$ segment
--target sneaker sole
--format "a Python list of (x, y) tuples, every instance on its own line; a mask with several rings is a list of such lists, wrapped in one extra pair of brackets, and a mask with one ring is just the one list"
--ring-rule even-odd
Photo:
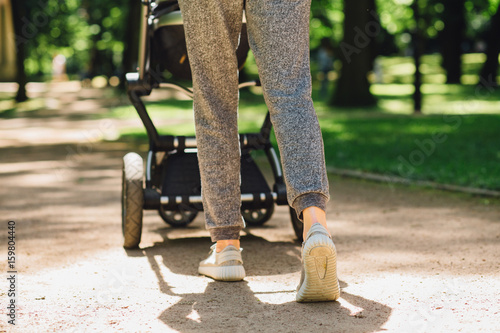
[(199, 267), (198, 272), (203, 275), (207, 276), (219, 281), (242, 281), (245, 277), (245, 271), (242, 265), (236, 266), (224, 266), (214, 267), (216, 266), (208, 267)]
[(304, 281), (297, 292), (296, 299), (297, 302), (310, 302), (333, 301), (337, 300), (340, 296), (340, 289), (337, 277), (336, 251), (329, 239), (325, 236), (319, 235), (311, 237), (306, 244), (307, 248), (304, 249), (303, 256), (305, 275)]

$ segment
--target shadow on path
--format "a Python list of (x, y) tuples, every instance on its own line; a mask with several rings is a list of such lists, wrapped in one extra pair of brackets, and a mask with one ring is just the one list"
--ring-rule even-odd
[[(331, 302), (303, 304), (295, 302), (295, 285), (298, 281), (298, 274), (292, 274), (300, 271), (300, 248), (293, 242), (270, 242), (263, 238), (249, 234), (243, 237), (245, 267), (247, 271), (247, 279), (241, 282), (219, 282), (206, 278), (196, 277), (198, 261), (202, 259), (211, 243), (209, 238), (192, 238), (168, 239), (168, 229), (161, 229), (160, 233), (165, 240), (140, 251), (128, 251), (129, 256), (146, 256), (157, 278), (160, 291), (166, 295), (179, 297), (178, 301), (172, 306), (164, 310), (159, 317), (167, 326), (181, 332), (217, 332), (224, 331), (247, 332), (291, 332), (303, 331), (348, 332), (355, 333), (379, 331), (391, 314), (391, 309), (384, 305), (362, 297), (343, 292), (339, 301)], [(346, 288), (347, 284), (341, 281), (341, 287)], [(201, 279), (202, 286), (198, 285)]]

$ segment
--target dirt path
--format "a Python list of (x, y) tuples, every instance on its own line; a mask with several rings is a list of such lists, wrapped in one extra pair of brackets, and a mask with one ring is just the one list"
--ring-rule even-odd
[(121, 158), (128, 151), (145, 152), (143, 147), (132, 147), (124, 143), (96, 141), (101, 137), (112, 137), (124, 122), (97, 117), (116, 101), (104, 91), (77, 90), (43, 95), (58, 101), (57, 107), (32, 113), (32, 117), (7, 118), (0, 121), (0, 162), (1, 270), (6, 277), (7, 220), (16, 220), (18, 315), (16, 329), (7, 324), (6, 312), (8, 284), (5, 278), (0, 279), (0, 332), (167, 332), (379, 332), (500, 332), (500, 262), (500, 202), (455, 194), (379, 184), (331, 177), (332, 199), (329, 206), (329, 225), (334, 235), (338, 251), (342, 296), (338, 302), (306, 305), (294, 303), (294, 291), (300, 275), (300, 245), (295, 241), (286, 207), (278, 207), (272, 219), (264, 227), (245, 230), (242, 240), (247, 277), (243, 283), (221, 283), (196, 275), (197, 264), (207, 253), (210, 241), (200, 216), (187, 229), (170, 229), (155, 212), (146, 212), (141, 250), (125, 251), (121, 246), (120, 204)]

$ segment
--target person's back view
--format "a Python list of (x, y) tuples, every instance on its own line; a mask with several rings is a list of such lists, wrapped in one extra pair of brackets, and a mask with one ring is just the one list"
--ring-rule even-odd
[(309, 24), (310, 0), (179, 0), (183, 17), (187, 47), (193, 79), (195, 122), (203, 203), (207, 227), (215, 244), (208, 258), (200, 263), (199, 272), (218, 280), (229, 281), (242, 280), (245, 276), (239, 246), (240, 232), (244, 225), (240, 209), (240, 153), (237, 123), (238, 93), (238, 64), (236, 54), (240, 36), (243, 12), (245, 8), (249, 43), (257, 64), (266, 103), (269, 109), (281, 155), (287, 189), (287, 200), (304, 223), (303, 272), (297, 295), (297, 301), (321, 301), (336, 300), (340, 293), (336, 270), (336, 251), (326, 226), (325, 211), (329, 193), (321, 133), (311, 97), (311, 83), (309, 57)]

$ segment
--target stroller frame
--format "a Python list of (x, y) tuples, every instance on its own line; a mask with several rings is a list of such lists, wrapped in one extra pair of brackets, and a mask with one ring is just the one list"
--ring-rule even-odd
[[(134, 248), (139, 245), (142, 231), (143, 210), (158, 210), (160, 215), (165, 222), (175, 227), (187, 226), (203, 208), (196, 153), (196, 136), (184, 136), (160, 135), (147, 111), (146, 107), (141, 98), (150, 95), (153, 89), (164, 88), (177, 89), (192, 98), (193, 91), (176, 83), (169, 82), (151, 68), (151, 45), (154, 32), (158, 29), (169, 25), (180, 24), (182, 20), (177, 0), (168, 0), (157, 3), (153, 0), (142, 0), (141, 26), (139, 46), (138, 71), (126, 74), (127, 94), (145, 127), (149, 142), (145, 171), (142, 157), (135, 153), (127, 153), (123, 159), (122, 196), (122, 228), (125, 248)], [(279, 159), (270, 141), (271, 125), (269, 110), (259, 133), (239, 134), (241, 153), (241, 189), (242, 214), (247, 225), (261, 225), (270, 219), (274, 210), (274, 205), (288, 205), (285, 185)], [(264, 177), (250, 155), (252, 150), (264, 150), (275, 177), (272, 192)], [(290, 206), (290, 215), (296, 236), (301, 240), (303, 227), (294, 210)], [(259, 80), (240, 84), (239, 89), (251, 86), (260, 86)]]

